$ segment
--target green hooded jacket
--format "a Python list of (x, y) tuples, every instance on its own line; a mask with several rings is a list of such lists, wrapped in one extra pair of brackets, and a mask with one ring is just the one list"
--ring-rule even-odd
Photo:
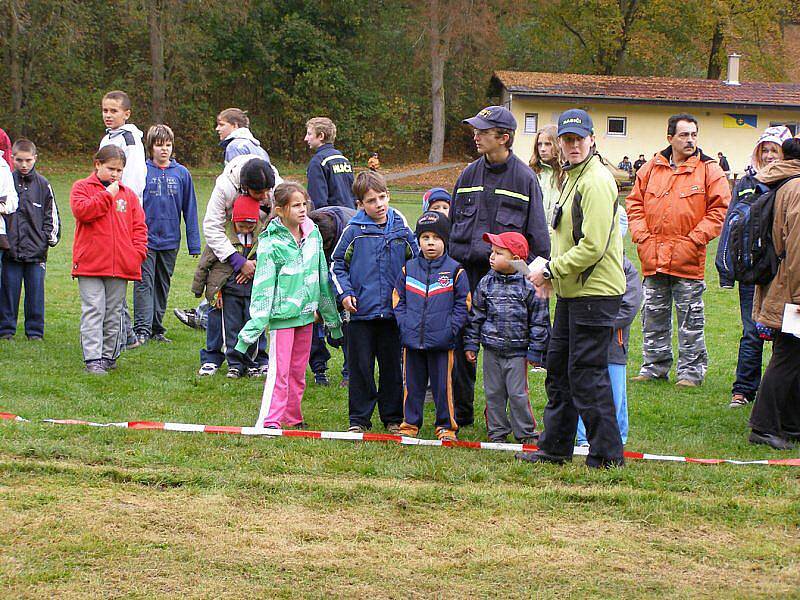
[(601, 162), (599, 156), (593, 155), (583, 162), (569, 169), (558, 200), (562, 213), (559, 223), (552, 236), (550, 268), (554, 290), (562, 298), (621, 295), (625, 292), (626, 280), (622, 264), (623, 244), (619, 229), (617, 210), (624, 210), (617, 203), (617, 186), (612, 174)]
[(327, 264), (323, 252), (322, 238), (316, 225), (308, 218), (301, 226), (303, 241), (299, 246), (292, 233), (282, 224), (279, 218), (274, 218), (259, 236), (257, 262), (252, 291), (250, 309), (251, 318), (240, 331), (236, 349), (243, 353), (254, 343), (265, 329), (272, 330), (306, 326), (314, 321), (315, 311), (319, 312), (334, 338), (342, 337), (341, 322), (334, 297), (329, 284)]

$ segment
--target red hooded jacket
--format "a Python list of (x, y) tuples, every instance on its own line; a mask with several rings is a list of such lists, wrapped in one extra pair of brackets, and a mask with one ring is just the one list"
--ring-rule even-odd
[(147, 230), (144, 213), (137, 197), (131, 189), (120, 184), (118, 193), (113, 198), (95, 173), (87, 178), (74, 183), (70, 196), (70, 205), (76, 221), (76, 228), (73, 246), (73, 259), (72, 276), (113, 277), (131, 280), (141, 280), (141, 265), (147, 254)]

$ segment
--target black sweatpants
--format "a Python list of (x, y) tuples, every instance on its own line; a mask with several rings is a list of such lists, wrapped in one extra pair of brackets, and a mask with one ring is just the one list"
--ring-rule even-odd
[[(471, 425), (474, 421), (474, 395), (477, 370), (477, 365), (466, 360), (463, 342), (463, 334), (458, 336), (455, 351), (452, 383), (456, 421), (460, 427)], [(462, 264), (467, 275), (471, 294), (474, 294), (479, 282), (489, 271), (488, 263), (482, 264)]]
[(454, 350), (418, 350), (403, 348), (404, 361), (403, 368), (405, 387), (403, 406), (405, 423), (418, 427), (422, 426), (426, 391), (430, 380), (436, 413), (435, 427), (454, 431), (458, 429), (455, 419), (452, 395), (451, 375)]
[(750, 427), (756, 431), (783, 437), (800, 434), (800, 397), (798, 393), (800, 378), (800, 339), (791, 334), (779, 332), (774, 340), (772, 357), (763, 375), (750, 418)]
[[(373, 320), (351, 320), (349, 324), (348, 349), (348, 360), (350, 373), (349, 384), (349, 421), (351, 426), (358, 425), (371, 428), (371, 417), (377, 403), (381, 422), (385, 425), (399, 424), (403, 421), (401, 350), (399, 329), (394, 319), (375, 319)], [(378, 364), (379, 382), (376, 389), (374, 371), (376, 359)]]
[(590, 447), (586, 462), (587, 466), (594, 467), (623, 464), (623, 446), (617, 421), (608, 369), (608, 349), (612, 335), (614, 322), (620, 306), (621, 296), (558, 299), (547, 357), (547, 370), (546, 385), (548, 400), (544, 410), (544, 432), (538, 441), (541, 452), (559, 458), (572, 458), (578, 415), (584, 422)]

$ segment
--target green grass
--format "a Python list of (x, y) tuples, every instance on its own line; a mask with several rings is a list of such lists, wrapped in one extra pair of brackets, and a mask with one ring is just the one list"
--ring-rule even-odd
[[(624, 470), (589, 472), (579, 460), (563, 468), (517, 464), (507, 453), (294, 439), (272, 439), (58, 426), (35, 423), (0, 423), (0, 588), (4, 597), (279, 596), (410, 597), (648, 597), (652, 596), (799, 597), (800, 472), (796, 468), (688, 465), (630, 461)], [(80, 174), (64, 169), (52, 177), (64, 221), (64, 237), (48, 261), (46, 338), (43, 344), (28, 343), (23, 336), (0, 344), (0, 409), (34, 420), (51, 417), (112, 421), (145, 420), (252, 426), (260, 403), (262, 381), (229, 381), (220, 375), (202, 380), (195, 376), (203, 336), (166, 316), (172, 346), (151, 345), (122, 355), (118, 371), (103, 379), (83, 375), (78, 333), (80, 307), (76, 284), (69, 276), (73, 224), (68, 203), (69, 186)], [(747, 409), (727, 409), (739, 333), (737, 296), (719, 289), (710, 267), (706, 305), (710, 369), (702, 388), (680, 391), (670, 384), (629, 385), (630, 450), (707, 457), (759, 458), (797, 456), (747, 444)], [(347, 391), (309, 385), (303, 403), (305, 418), (316, 429), (342, 430), (347, 426)], [(170, 297), (170, 307), (195, 305), (189, 288), (194, 262), (182, 247)], [(395, 194), (397, 207), (412, 221), (420, 213), (417, 196)], [(540, 418), (544, 404), (543, 377), (531, 376), (534, 413)], [(641, 338), (638, 320), (632, 333), (630, 375), (638, 372)], [(196, 179), (198, 196), (204, 204), (214, 180), (204, 171)], [(461, 431), (461, 439), (486, 440), (483, 424)], [(340, 355), (335, 351), (331, 379), (339, 382)], [(432, 438), (430, 406), (422, 434)], [(483, 397), (478, 393), (476, 415), (483, 411)]]

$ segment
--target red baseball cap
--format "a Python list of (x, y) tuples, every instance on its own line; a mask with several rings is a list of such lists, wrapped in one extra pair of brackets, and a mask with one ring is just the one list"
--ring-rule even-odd
[(484, 233), (483, 240), (496, 246), (507, 249), (522, 259), (527, 259), (529, 251), (529, 247), (526, 239), (522, 234), (515, 232), (505, 232), (498, 234)]

